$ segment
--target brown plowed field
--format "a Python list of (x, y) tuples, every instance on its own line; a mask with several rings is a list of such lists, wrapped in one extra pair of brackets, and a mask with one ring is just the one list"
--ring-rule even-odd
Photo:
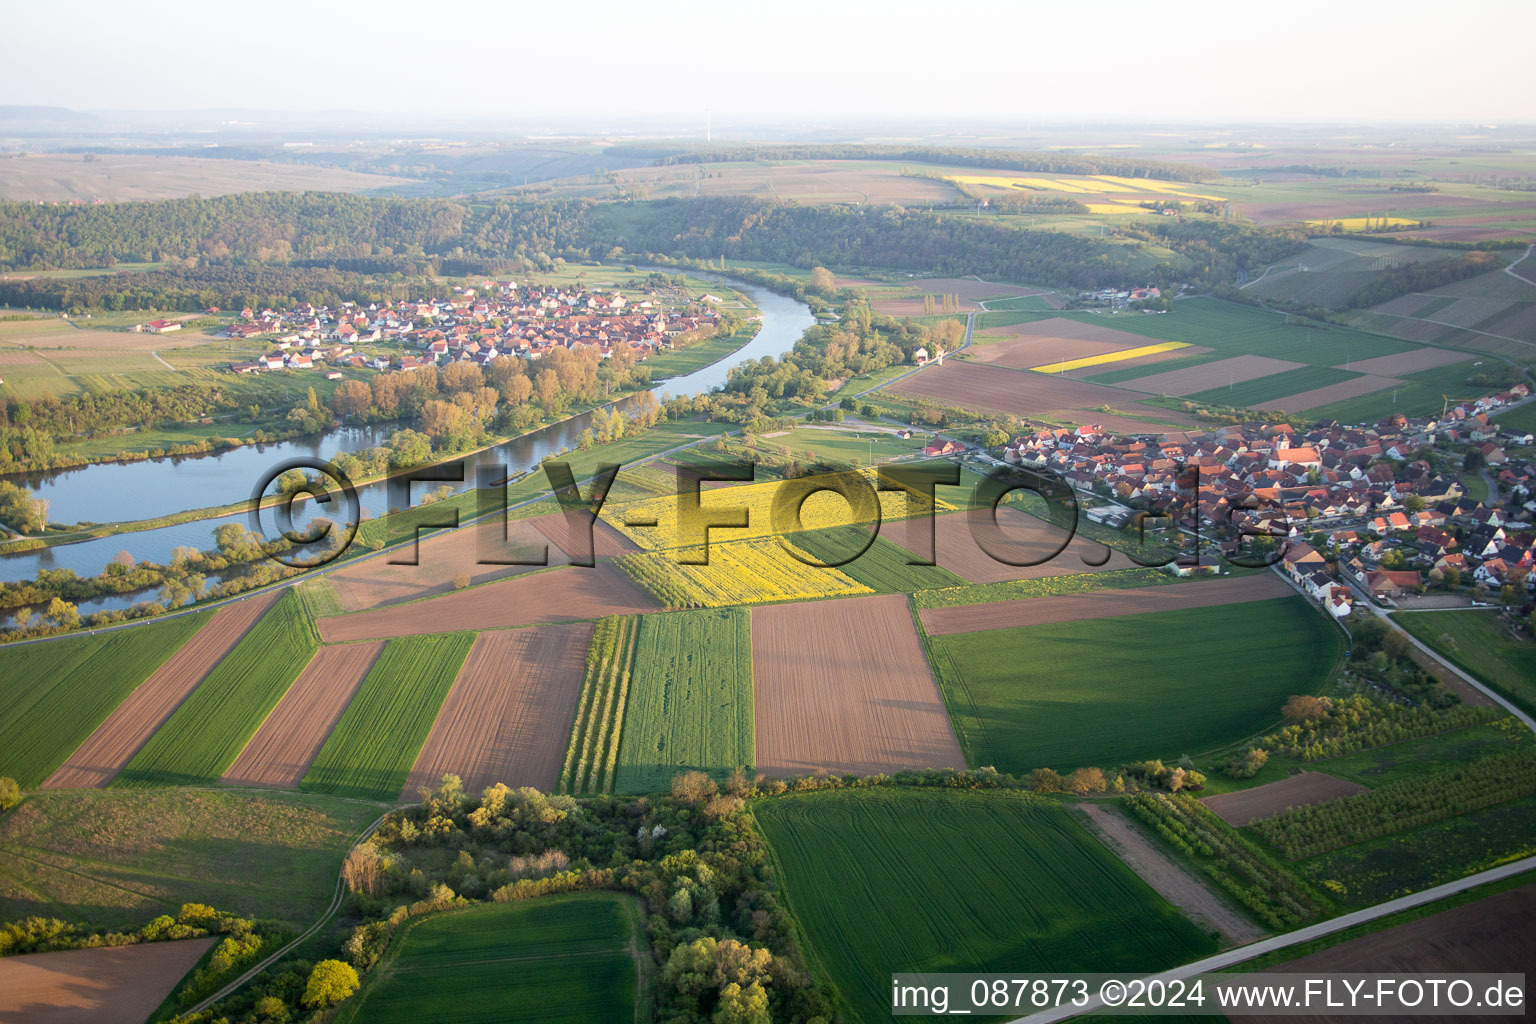
[(1203, 803), (1232, 826), (1239, 827), (1278, 814), (1290, 808), (1318, 804), (1368, 791), (1368, 787), (1321, 772), (1307, 771), (1270, 783), (1244, 790), (1203, 798)]
[[(933, 522), (936, 564), (975, 583), (984, 583), (1130, 568), (1136, 565), (1120, 551), (1112, 551), (1107, 562), (1100, 566), (1085, 564), (1083, 557), (1096, 561), (1104, 556), (1104, 547), (1081, 537), (1074, 538), (1069, 546), (1048, 560), (1032, 566), (1015, 566), (996, 560), (979, 546), (973, 538), (968, 522), (968, 512), (937, 516)], [(1045, 559), (1062, 544), (1066, 531), (1014, 508), (1003, 507), (998, 510), (998, 520), (1007, 539), (1006, 556), (1016, 561)], [(889, 523), (882, 527), (881, 536), (914, 552), (927, 553), (927, 520), (913, 519)]]
[(382, 650), (384, 642), (365, 643), (321, 647), (220, 781), (231, 785), (296, 788)]
[(1273, 573), (1234, 578), (1198, 581), (1052, 597), (1022, 599), (958, 607), (923, 609), (919, 614), (929, 635), (948, 635), (988, 630), (1241, 603), (1278, 598), (1294, 594), (1293, 590)]
[(214, 937), (197, 939), (61, 951), (0, 958), (0, 1021), (11, 1024), (142, 1024), (215, 941)]
[(949, 361), (942, 366), (931, 366), (891, 384), (890, 391), (927, 399), (946, 405), (971, 408), (979, 407), (1021, 416), (1030, 416), (1060, 410), (1091, 409), (1101, 405), (1113, 405), (1137, 398), (1122, 390), (1056, 376), (960, 362)]
[(482, 544), (497, 557), (538, 558), (547, 546), (549, 565), (562, 565), (570, 560), (538, 527), (538, 519), (512, 520), (506, 524), (506, 543), (502, 543), (502, 523), (497, 520), (428, 535), (420, 540), (417, 555), (418, 565), (392, 565), (389, 560), (412, 557), (407, 549), (371, 557), (336, 571), (329, 578), (340, 603), (349, 611), (368, 609), (452, 591), (458, 576), (467, 575), (472, 585), (541, 568), (533, 565), (479, 565)]
[(556, 786), (571, 732), (592, 629), (590, 622), (483, 633), (478, 636), (444, 703), (405, 786), (402, 799), (413, 799), (419, 787), (435, 787), (444, 773), (458, 774), (471, 794), (499, 782), (515, 787), (530, 786), (549, 792)]
[(281, 591), (269, 591), (219, 608), (211, 619), (127, 698), (43, 785), (43, 789), (100, 787), (108, 784), (219, 662), (231, 651), (272, 604), (281, 596)]
[(1352, 362), (1346, 368), (1352, 371), (1387, 376), (1397, 376), (1461, 362), (1468, 359), (1468, 353), (1430, 347), (1425, 347), (1410, 351)]
[[(529, 521), (553, 546), (566, 556), (562, 561), (568, 561), (571, 554), (579, 549), (584, 552), (587, 540), (578, 529), (574, 536), (563, 514), (536, 517)], [(599, 519), (594, 525), (591, 538), (592, 552), (596, 558), (615, 557), (638, 551), (639, 547), (605, 521)]]
[[(1158, 344), (1158, 339), (1065, 318), (1052, 318), (1046, 320), (987, 329), (983, 335), (1007, 339), (975, 346), (967, 352), (970, 360), (1015, 368), (1026, 369), (1053, 362), (1067, 361)], [(1191, 347), (1087, 369), (1078, 372), (1101, 372), (1107, 368), (1136, 365), (1142, 362), (1200, 354), (1211, 350)]]
[(1360, 377), (1270, 401), (1263, 403), (1269, 408), (1287, 412), (1298, 412), (1391, 388), (1404, 382), (1395, 378), (1367, 374)]
[(1123, 387), (1155, 395), (1162, 394), (1180, 396), (1191, 394), (1231, 383), (1239, 383), (1302, 367), (1307, 364), (1255, 355), (1242, 355), (1212, 362), (1151, 375), (1123, 382)]
[(521, 575), (475, 588), (446, 594), (414, 603), (319, 619), (318, 626), (322, 639), (330, 643), (457, 630), (476, 630), (598, 618), (610, 614), (626, 614), (659, 610), (660, 606), (619, 571), (602, 562), (597, 567), (564, 567), (531, 575)]
[(904, 594), (757, 607), (751, 611), (757, 770), (772, 776), (804, 775), (822, 771), (868, 774), (926, 767), (966, 767), (945, 707), (912, 623)]
[[(1268, 969), (1270, 973), (1281, 972), (1321, 975), (1337, 973), (1431, 973), (1440, 977), (1453, 972), (1492, 972), (1529, 973), (1531, 963), (1536, 962), (1536, 931), (1530, 924), (1536, 917), (1536, 885), (1530, 884), (1372, 933)], [(1246, 1024), (1308, 1024), (1359, 1024), (1360, 1016), (1271, 1016), (1229, 1013), (1229, 1020)], [(1440, 1016), (1407, 1018), (1419, 1021), (1506, 1021), (1523, 1019), (1523, 1012), (1502, 1016), (1458, 1017)]]

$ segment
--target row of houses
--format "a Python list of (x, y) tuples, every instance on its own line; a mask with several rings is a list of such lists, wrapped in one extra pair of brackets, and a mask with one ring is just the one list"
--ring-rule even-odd
[[(248, 339), (270, 336), (275, 350), (260, 360), (232, 367), (245, 372), (276, 368), (307, 368), (321, 362), (367, 366), (380, 361), (352, 355), (354, 346), (391, 341), (420, 354), (398, 359), (401, 368), (460, 360), (484, 364), (501, 355), (537, 359), (555, 348), (597, 347), (605, 359), (624, 351), (640, 361), (655, 352), (672, 348), (683, 338), (712, 333), (719, 323), (718, 297), (706, 296), (699, 304), (654, 292), (632, 301), (616, 290), (607, 293), (549, 286), (520, 286), (515, 282), (486, 281), (481, 289), (457, 287), (449, 297), (381, 304), (345, 302), (334, 308), (304, 303), (288, 310), (244, 310), (225, 332), (231, 338)], [(386, 358), (380, 369), (395, 365)]]

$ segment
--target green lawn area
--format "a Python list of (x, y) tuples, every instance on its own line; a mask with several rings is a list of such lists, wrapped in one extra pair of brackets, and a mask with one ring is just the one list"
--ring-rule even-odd
[(41, 643), (0, 647), (0, 775), (13, 778), (25, 789), (34, 788), (50, 776), (129, 694), (198, 631), (213, 613), (202, 612), (162, 622), (93, 635), (81, 634)]
[(1491, 610), (1458, 610), (1441, 612), (1394, 613), (1394, 620), (1416, 638), (1492, 687), (1528, 713), (1536, 714), (1536, 642), (1511, 640), (1499, 624), (1498, 612)]
[(1178, 913), (1080, 825), (1065, 807), (1016, 791), (977, 792), (885, 787), (806, 794), (759, 801), (752, 810), (771, 846), (789, 907), (801, 926), (816, 968), (838, 987), (850, 1021), (888, 1021), (892, 972), (1083, 971), (1095, 970), (1156, 971), (1215, 951), (1216, 942)]
[(1532, 402), (1510, 411), (1503, 411), (1494, 416), (1494, 421), (1506, 430), (1516, 430), (1532, 432), (1536, 432), (1536, 402)]
[(857, 430), (806, 426), (793, 429), (785, 433), (772, 435), (758, 435), (758, 447), (771, 451), (786, 449), (793, 455), (827, 459), (839, 463), (867, 466), (871, 464), (871, 457), (877, 463), (922, 450), (926, 442), (918, 437), (903, 440), (886, 431)]
[(290, 590), (277, 601), (224, 659), (218, 663), (159, 730), (155, 732), (114, 781), (113, 786), (186, 785), (217, 782), (313, 656), (319, 641), (301, 597)]
[(927, 638), (930, 654), (968, 763), (1020, 775), (1041, 766), (1063, 770), (1085, 765), (1112, 766), (1143, 758), (1190, 756), (1259, 732), (1278, 722), (1280, 706), (1290, 694), (1317, 693), (1341, 653), (1339, 633), (1304, 598), (1290, 597), (1212, 608), (1199, 608)]
[(750, 619), (749, 609), (737, 607), (642, 615), (639, 619), (635, 664), (622, 724), (615, 788), (622, 793), (666, 790), (677, 772), (697, 768), (722, 779), (738, 766), (750, 771), (755, 765)]
[(401, 637), (389, 641), (301, 782), (302, 790), (363, 799), (396, 801), (476, 636), (462, 632)]
[(644, 365), (652, 370), (652, 380), (657, 382), (687, 374), (730, 356), (751, 341), (757, 333), (758, 324), (750, 324), (733, 334), (704, 340), (681, 348), (656, 354), (647, 359)]
[(175, 914), (183, 902), (204, 902), (235, 913), (308, 925), (323, 912), (331, 900), (344, 851), (381, 810), (377, 805), (294, 793), (165, 788), (49, 791), (33, 793), (0, 819), (0, 920), (15, 920), (28, 915), (50, 916), (102, 928), (136, 928), (161, 913)]
[(639, 911), (631, 897), (613, 893), (584, 893), (503, 904), (491, 904), (422, 917), (407, 924), (361, 992), (346, 1004), (336, 1021), (375, 1024), (450, 1022), (454, 1024), (584, 1024), (599, 1021), (617, 1024), (637, 1019), (637, 996), (642, 996), (636, 956), (645, 942)]

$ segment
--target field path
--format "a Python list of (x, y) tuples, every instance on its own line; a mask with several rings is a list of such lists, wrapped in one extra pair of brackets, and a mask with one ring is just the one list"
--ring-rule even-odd
[(931, 635), (948, 635), (998, 629), (1260, 601), (1290, 596), (1294, 591), (1282, 580), (1268, 573), (1256, 575), (1125, 589), (1103, 590), (1080, 594), (1019, 599), (975, 605), (925, 609), (919, 613), (924, 629)]
[(45, 789), (102, 787), (109, 784), (212, 670), (226, 656), (284, 592), (276, 589), (221, 607), (203, 627), (143, 683), (130, 694), (43, 785)]
[(1088, 816), (1094, 829), (1109, 848), (1157, 892), (1197, 923), (1218, 930), (1231, 942), (1240, 945), (1257, 940), (1265, 934), (1264, 930), (1232, 908), (1190, 872), (1155, 847), (1119, 813), (1099, 803), (1085, 802), (1076, 806)]
[(435, 721), (403, 789), (401, 800), (410, 800), (420, 787), (434, 788), (444, 773), (460, 774), (467, 792), (476, 794), (499, 781), (513, 787), (532, 786), (551, 793), (556, 787), (579, 698), (592, 624), (586, 622), (482, 633), (477, 637)]
[(375, 642), (321, 647), (221, 779), (225, 784), (256, 787), (296, 788), (384, 647), (384, 640)]

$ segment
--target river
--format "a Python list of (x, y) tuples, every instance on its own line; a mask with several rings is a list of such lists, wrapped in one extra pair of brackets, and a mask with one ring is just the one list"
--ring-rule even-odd
[[(280, 462), (298, 456), (327, 457), (380, 444), (395, 427), (345, 428), (319, 437), (232, 449), (221, 452), (126, 463), (107, 463), (12, 478), (50, 502), (50, 519), (60, 522), (109, 522), (148, 519), (190, 509), (222, 506), (246, 500), (259, 479)], [(210, 548), (214, 529), (229, 518), (201, 520), (38, 550), (0, 556), (0, 579), (32, 579), (40, 569), (68, 568), (83, 576), (96, 575), (122, 550), (140, 561), (166, 562), (176, 547)], [(728, 284), (747, 295), (760, 309), (763, 324), (754, 339), (734, 354), (684, 376), (662, 382), (654, 389), (659, 397), (704, 393), (725, 383), (730, 368), (746, 361), (787, 353), (814, 320), (806, 304), (746, 282), (690, 270), (690, 275)], [(553, 424), (465, 457), (465, 481), (457, 490), (472, 487), (479, 466), (495, 465), (506, 475), (534, 469), (546, 455), (575, 446), (590, 417), (587, 413)], [(387, 485), (382, 481), (357, 488), (360, 503), (373, 517), (388, 511)], [(625, 410), (633, 398), (616, 403)]]

